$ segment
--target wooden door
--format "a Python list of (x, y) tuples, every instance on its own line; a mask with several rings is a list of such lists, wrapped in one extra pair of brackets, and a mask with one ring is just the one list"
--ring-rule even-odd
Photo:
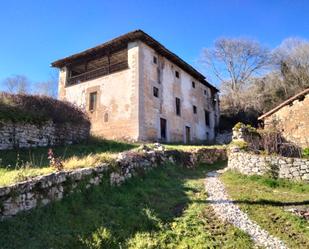
[(160, 118), (160, 128), (161, 140), (166, 141), (166, 127), (167, 125), (166, 126), (166, 122), (167, 124), (166, 119), (162, 118)]
[(185, 129), (185, 133), (186, 139), (185, 141), (188, 145), (191, 141), (190, 127), (186, 126)]

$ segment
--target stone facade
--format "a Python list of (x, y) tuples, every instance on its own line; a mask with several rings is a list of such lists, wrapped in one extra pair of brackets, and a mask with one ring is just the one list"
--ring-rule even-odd
[(291, 158), (276, 156), (269, 156), (259, 155), (243, 151), (236, 148), (230, 150), (228, 157), (228, 165), (227, 169), (230, 169), (238, 171), (243, 174), (250, 175), (271, 175), (272, 177), (289, 179), (294, 180), (301, 180), (309, 182), (309, 159)]
[[(197, 142), (211, 140), (215, 139), (215, 128), (218, 124), (219, 115), (218, 102), (213, 103), (211, 95), (218, 100), (218, 95), (216, 94), (213, 96), (210, 88), (204, 85), (188, 73), (181, 69), (164, 57), (159, 55), (156, 51), (145, 44), (140, 43), (141, 70), (142, 78), (140, 82), (141, 86), (140, 99), (141, 97), (141, 108), (140, 110), (142, 119), (140, 123), (140, 137), (144, 140), (156, 140), (160, 139), (160, 119), (163, 118), (167, 121), (167, 129), (166, 140), (173, 142), (180, 142), (184, 143), (188, 142), (187, 140), (185, 127), (190, 127), (190, 141)], [(181, 114), (179, 117), (175, 112), (175, 99), (180, 98)], [(209, 125), (205, 125), (205, 110), (209, 111)], [(153, 87), (159, 88), (159, 97), (153, 97)], [(179, 73), (179, 79), (174, 75), (177, 70)], [(157, 58), (157, 64), (153, 63), (153, 57)], [(196, 115), (193, 111), (193, 106), (196, 106)], [(195, 82), (195, 88), (192, 87), (192, 82)], [(160, 72), (158, 76), (158, 69)]]
[(264, 124), (265, 129), (272, 129), (274, 128), (282, 133), (283, 137), (289, 142), (291, 142), (297, 145), (302, 148), (306, 148), (309, 147), (309, 92), (301, 99), (297, 99), (290, 103), (282, 107), (278, 110), (272, 114), (263, 118)]
[(84, 140), (89, 137), (90, 128), (88, 124), (71, 124), (69, 123), (60, 125), (60, 124), (57, 125), (50, 121), (40, 124), (19, 123), (5, 122), (1, 121), (0, 124), (0, 150), (4, 150), (9, 149), (18, 148), (41, 147), (53, 145), (70, 144)]
[[(130, 140), (135, 141), (139, 140), (139, 124), (138, 111), (140, 103), (138, 98), (139, 86), (139, 47), (137, 42), (128, 44), (128, 69), (127, 69), (77, 84), (69, 86), (66, 84), (68, 77), (69, 70), (65, 67), (60, 70), (58, 90), (59, 99), (68, 101), (76, 105), (87, 112), (91, 122), (91, 133), (109, 139), (113, 139)], [(89, 107), (89, 96), (91, 92), (97, 92), (97, 99), (96, 108), (90, 112)]]
[[(196, 75), (202, 76), (189, 66), (191, 71), (185, 70), (142, 41), (137, 39), (126, 43), (128, 68), (73, 85), (67, 85), (70, 73), (70, 65), (64, 65), (60, 66), (56, 63), (60, 69), (59, 88), (59, 98), (74, 103), (87, 111), (90, 117), (92, 125), (91, 129), (92, 133), (110, 139), (123, 139), (137, 141), (157, 141), (194, 143), (206, 141), (212, 141), (215, 137), (215, 129), (218, 125), (219, 119), (219, 97), (216, 88), (189, 73), (194, 71)], [(97, 92), (97, 106), (95, 110), (89, 111), (89, 96), (91, 92)], [(176, 97), (180, 100), (181, 115), (176, 115)], [(153, 95), (157, 88), (158, 96)], [(181, 64), (186, 64), (177, 57)], [(205, 116), (206, 111), (208, 115), (208, 122)], [(165, 122), (165, 128), (162, 127), (162, 122)], [(166, 131), (162, 133), (162, 128)]]
[(120, 153), (115, 161), (110, 163), (104, 163), (92, 168), (84, 168), (54, 173), (47, 175), (37, 177), (24, 182), (17, 183), (10, 186), (0, 188), (0, 219), (11, 217), (22, 211), (26, 211), (36, 207), (43, 206), (53, 201), (59, 200), (76, 189), (85, 187), (86, 188), (100, 184), (104, 179), (108, 181), (113, 185), (120, 185), (126, 180), (141, 172), (145, 172), (150, 169), (169, 162), (179, 166), (193, 167), (201, 163), (213, 163), (219, 160), (227, 160), (225, 149), (208, 149), (194, 150), (189, 152), (175, 151), (165, 151), (163, 146), (157, 145), (152, 149), (145, 146), (138, 151), (131, 151)]

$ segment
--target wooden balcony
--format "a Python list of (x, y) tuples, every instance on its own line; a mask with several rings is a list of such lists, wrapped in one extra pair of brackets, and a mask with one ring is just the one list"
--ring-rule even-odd
[(71, 77), (68, 78), (67, 82), (67, 86), (71, 86), (72, 85), (81, 83), (87, 81), (103, 76), (110, 74), (127, 69), (128, 69), (128, 61), (126, 60), (121, 62), (107, 66), (95, 69), (95, 70), (88, 71), (84, 73)]

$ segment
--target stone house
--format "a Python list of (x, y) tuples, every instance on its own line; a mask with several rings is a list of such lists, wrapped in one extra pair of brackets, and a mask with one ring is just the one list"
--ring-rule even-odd
[(139, 141), (160, 141), (194, 143), (213, 140), (215, 136), (215, 131), (219, 121), (219, 108), (218, 89), (209, 83), (203, 75), (142, 30), (137, 30), (121, 36), (95, 47), (62, 59), (53, 62), (52, 66), (60, 69), (59, 82), (59, 98), (74, 103), (87, 111), (91, 119), (92, 133), (110, 139), (121, 139)]
[(307, 89), (292, 97), (282, 103), (268, 112), (259, 117), (258, 119), (264, 122), (264, 129), (275, 129), (281, 132), (283, 137), (289, 142), (291, 142), (302, 148), (306, 148), (309, 147), (309, 87)]

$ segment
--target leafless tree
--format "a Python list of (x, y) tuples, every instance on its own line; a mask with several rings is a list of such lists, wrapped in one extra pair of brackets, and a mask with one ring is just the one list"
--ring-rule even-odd
[(212, 73), (221, 81), (221, 85), (224, 85), (226, 89), (234, 93), (239, 91), (250, 79), (254, 75), (255, 75), (260, 71), (265, 68), (269, 61), (269, 53), (267, 49), (262, 46), (256, 41), (248, 39), (236, 38), (222, 38), (217, 40), (216, 40), (213, 48), (208, 48), (203, 50), (201, 60)]
[(292, 95), (304, 88), (309, 87), (309, 42), (305, 40), (294, 38), (289, 38), (284, 40), (278, 48), (274, 50), (273, 55), (273, 60), (274, 64), (280, 72), (282, 77), (282, 86), (284, 90), (286, 96)]
[(51, 71), (50, 73), (49, 80), (36, 83), (35, 84), (35, 90), (34, 92), (35, 94), (48, 96), (55, 98), (57, 97), (57, 93), (58, 77), (58, 72), (56, 71)]
[(10, 93), (15, 93), (24, 94), (29, 92), (30, 82), (26, 76), (22, 75), (16, 75), (6, 78), (3, 82), (4, 87), (5, 85), (5, 90)]

